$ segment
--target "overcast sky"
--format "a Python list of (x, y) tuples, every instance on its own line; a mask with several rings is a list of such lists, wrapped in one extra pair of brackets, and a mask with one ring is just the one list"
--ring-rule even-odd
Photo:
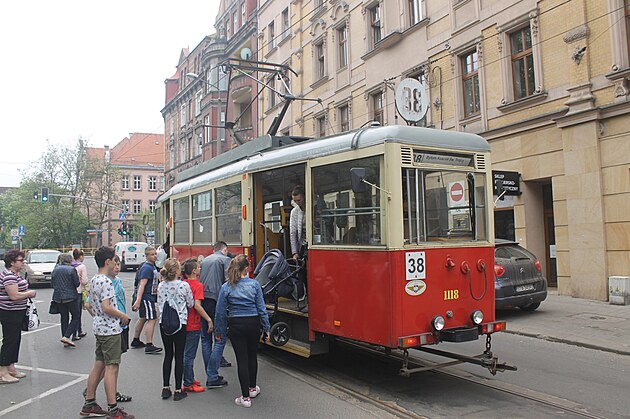
[(113, 146), (132, 132), (163, 133), (163, 122), (160, 111), (164, 105), (164, 80), (173, 74), (182, 48), (194, 48), (206, 35), (215, 32), (213, 27), (220, 0), (112, 0), (104, 2), (80, 0), (11, 0), (0, 3), (0, 74), (2, 86), (0, 93), (0, 186), (19, 186), (21, 176), (17, 173), (39, 158), (45, 149), (47, 139), (53, 144), (72, 144), (81, 136), (94, 147)]

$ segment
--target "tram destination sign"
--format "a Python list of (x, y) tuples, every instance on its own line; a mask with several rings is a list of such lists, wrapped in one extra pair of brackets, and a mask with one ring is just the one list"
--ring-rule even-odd
[(473, 161), (472, 156), (466, 155), (447, 153), (437, 153), (414, 149), (414, 164), (434, 164), (456, 166), (473, 166)]
[[(502, 181), (504, 190), (506, 195), (520, 196), (522, 193), (520, 190), (520, 173), (516, 172), (500, 171), (492, 171), (494, 181)], [(494, 194), (497, 195), (497, 191), (495, 189)]]

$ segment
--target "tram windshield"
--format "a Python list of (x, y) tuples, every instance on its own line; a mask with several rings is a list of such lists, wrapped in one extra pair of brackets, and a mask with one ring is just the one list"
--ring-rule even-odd
[(354, 167), (360, 167), (365, 168), (365, 180), (374, 185), (381, 185), (380, 168), (383, 156), (372, 157), (312, 168), (313, 188), (313, 244), (382, 245), (382, 234), (381, 230), (383, 211), (381, 207), (380, 191), (372, 187), (368, 188), (363, 192), (353, 192), (351, 183), (350, 170)]
[(485, 174), (459, 171), (409, 169), (405, 168), (402, 173), (403, 205), (403, 221), (405, 244), (416, 244), (429, 241), (462, 241), (487, 240), (487, 211), (485, 187), (486, 183)]

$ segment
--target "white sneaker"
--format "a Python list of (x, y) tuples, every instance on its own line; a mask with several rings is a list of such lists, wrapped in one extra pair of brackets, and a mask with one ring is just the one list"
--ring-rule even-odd
[(248, 408), (252, 407), (251, 406), (251, 401), (249, 397), (245, 398), (241, 396), (239, 396), (239, 397), (235, 399), (235, 404), (241, 406)]
[(249, 394), (250, 398), (254, 398), (258, 395), (259, 395), (261, 391), (259, 386), (254, 387), (256, 388), (250, 388), (249, 390)]

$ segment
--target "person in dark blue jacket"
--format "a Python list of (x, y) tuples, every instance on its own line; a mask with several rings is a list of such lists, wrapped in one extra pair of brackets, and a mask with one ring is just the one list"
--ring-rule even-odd
[(80, 284), (79, 276), (75, 268), (71, 265), (73, 261), (72, 255), (63, 253), (59, 257), (59, 262), (53, 270), (51, 280), (53, 290), (52, 300), (56, 304), (61, 317), (61, 327), (62, 337), (61, 342), (66, 346), (76, 346), (71, 338), (79, 329), (81, 319), (80, 314), (80, 309), (77, 300), (82, 295), (77, 293), (77, 288)]
[(237, 369), (242, 395), (235, 399), (236, 404), (245, 407), (251, 407), (251, 398), (256, 397), (260, 392), (260, 388), (257, 384), (257, 356), (258, 342), (262, 332), (263, 339), (265, 339), (270, 328), (270, 324), (263, 297), (262, 289), (259, 283), (248, 276), (249, 262), (246, 256), (241, 254), (235, 257), (229, 265), (227, 282), (221, 287), (218, 298), (215, 316), (215, 340), (224, 340), (229, 327), (229, 338), (233, 347), (237, 362)]

